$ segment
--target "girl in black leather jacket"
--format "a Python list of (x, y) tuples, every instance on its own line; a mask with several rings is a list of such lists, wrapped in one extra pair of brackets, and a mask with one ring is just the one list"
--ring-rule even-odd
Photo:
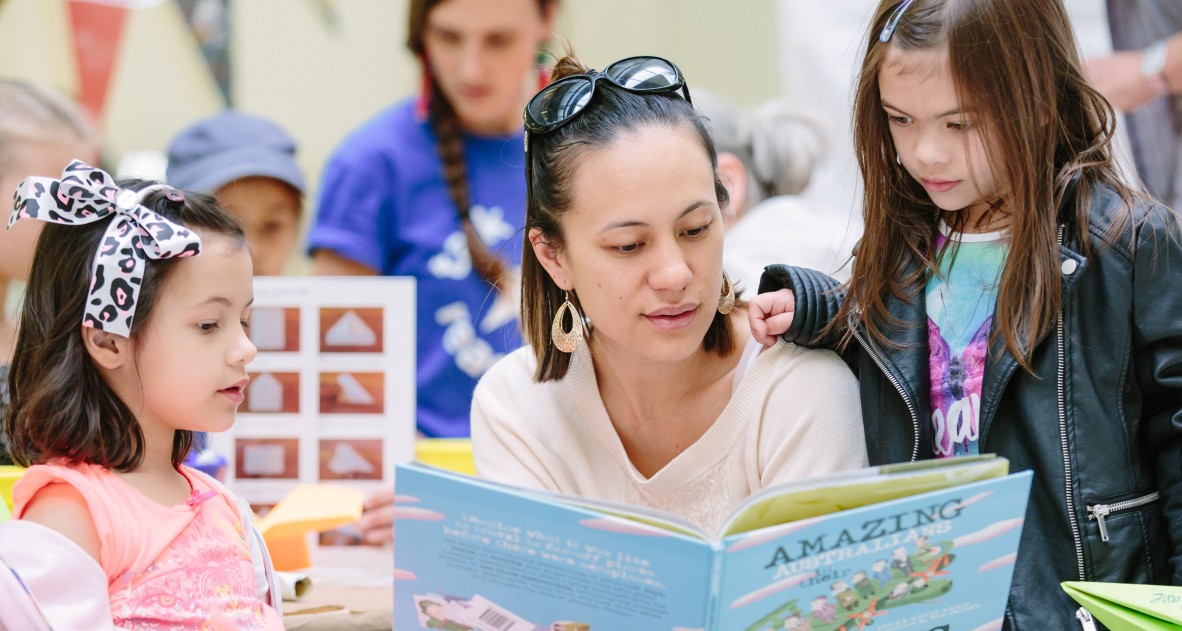
[(798, 344), (839, 349), (859, 375), (868, 452), (872, 464), (989, 452), (1009, 457), (1013, 470), (1032, 469), (1035, 476), (1003, 626), (1014, 630), (1087, 628), (1092, 622), (1058, 586), (1064, 580), (1182, 584), (1182, 266), (1182, 249), (1176, 215), (1122, 182), (1111, 153), (1114, 112), (1084, 78), (1072, 32), (1061, 0), (881, 0), (871, 24), (854, 105), (854, 138), (865, 189), (863, 212), (865, 230), (848, 284), (841, 286), (818, 271), (770, 266), (751, 305), (752, 332), (766, 344), (779, 334)]

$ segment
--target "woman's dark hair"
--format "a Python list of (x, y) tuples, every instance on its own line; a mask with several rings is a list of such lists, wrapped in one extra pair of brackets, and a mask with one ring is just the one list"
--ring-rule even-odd
[[(521, 323), (525, 339), (532, 348), (537, 362), (536, 381), (558, 380), (565, 377), (571, 356), (554, 348), (550, 341), (551, 324), (555, 314), (566, 298), (566, 292), (559, 288), (534, 255), (530, 237), (531, 230), (537, 227), (548, 247), (561, 248), (564, 242), (561, 216), (571, 208), (573, 200), (572, 181), (585, 153), (608, 145), (621, 136), (646, 127), (677, 128), (688, 125), (700, 142), (716, 172), (717, 154), (704, 118), (678, 93), (638, 94), (617, 88), (606, 81), (600, 81), (584, 110), (568, 123), (550, 133), (530, 133), (527, 157), (527, 209), (522, 261)], [(728, 317), (716, 312), (703, 341), (704, 349), (727, 357), (735, 347), (734, 333)], [(554, 81), (589, 71), (577, 58), (567, 56), (559, 61), (554, 70)], [(715, 190), (719, 205), (725, 208), (730, 198), (715, 171)], [(577, 305), (577, 296), (572, 293), (570, 298)]]
[[(443, 176), (461, 223), (474, 270), (484, 280), (498, 289), (504, 289), (503, 284), (508, 280), (506, 263), (486, 247), (469, 217), (471, 203), (464, 150), (463, 131), (456, 113), (431, 73), (430, 66), (426, 61), (424, 38), (429, 13), (437, 5), (446, 0), (411, 0), (409, 10), (407, 47), (421, 60), (425, 81), (429, 87), (427, 116), (429, 125), (436, 137), (438, 152), (443, 165)], [(556, 0), (537, 0), (538, 8), (543, 15)]]
[[(113, 216), (85, 225), (46, 224), (38, 240), (21, 310), (14, 357), (8, 377), (10, 404), (2, 422), (13, 460), (24, 467), (61, 457), (72, 463), (90, 463), (121, 471), (135, 470), (144, 458), (144, 436), (132, 412), (108, 385), (92, 361), (83, 340), (82, 317), (91, 279), (91, 266), (98, 245)], [(213, 196), (185, 192), (183, 201), (170, 201), (163, 190), (147, 194), (143, 206), (202, 235), (224, 235), (247, 248), (243, 230), (237, 221), (221, 210)], [(147, 260), (131, 329), (131, 339), (136, 340), (149, 323), (157, 295), (180, 259)], [(172, 462), (178, 467), (190, 451), (194, 433), (179, 429), (174, 435)], [(119, 181), (118, 187), (137, 191), (156, 183), (142, 180)]]

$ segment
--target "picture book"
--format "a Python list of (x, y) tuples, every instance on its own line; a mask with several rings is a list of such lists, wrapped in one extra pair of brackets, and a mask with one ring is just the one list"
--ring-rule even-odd
[(874, 467), (793, 482), (759, 491), (735, 509), (718, 533), (707, 533), (690, 523), (657, 511), (515, 488), (416, 464), (399, 465), (396, 479), (394, 627), (484, 631), (714, 631), (815, 631), (984, 630), (1001, 628), (1029, 492), (1030, 472), (1008, 474), (1008, 461), (988, 455)]

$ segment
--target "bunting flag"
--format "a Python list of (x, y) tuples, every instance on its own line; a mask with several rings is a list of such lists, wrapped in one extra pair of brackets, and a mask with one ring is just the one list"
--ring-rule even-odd
[(227, 106), (233, 106), (231, 90), (231, 67), (229, 55), (231, 26), (229, 0), (176, 0), (200, 48), (202, 55), (210, 73), (214, 78)]
[(73, 35), (73, 43), (79, 82), (78, 102), (97, 120), (102, 120), (111, 78), (122, 42), (127, 13), (127, 3), (93, 0), (69, 0), (69, 14)]

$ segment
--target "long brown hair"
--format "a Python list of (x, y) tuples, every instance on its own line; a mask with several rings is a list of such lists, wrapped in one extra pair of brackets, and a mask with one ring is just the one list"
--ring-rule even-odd
[[(706, 152), (714, 169), (714, 185), (718, 203), (725, 210), (730, 198), (717, 173), (717, 156), (712, 137), (702, 116), (682, 96), (666, 93), (639, 94), (620, 89), (604, 81), (599, 83), (586, 109), (564, 126), (546, 134), (529, 134), (527, 156), (527, 208), (522, 260), (521, 324), (525, 340), (531, 346), (536, 359), (535, 381), (561, 380), (568, 370), (571, 355), (557, 350), (550, 342), (552, 320), (567, 295), (553, 280), (535, 255), (530, 238), (531, 229), (537, 228), (548, 247), (561, 248), (565, 242), (561, 217), (573, 204), (572, 182), (583, 155), (609, 144), (623, 134), (648, 126), (671, 128), (685, 125), (690, 127)], [(729, 317), (716, 312), (703, 340), (704, 350), (726, 357), (736, 348), (735, 335)], [(568, 56), (558, 62), (554, 71), (554, 81), (568, 76), (587, 73), (588, 69), (576, 58)], [(577, 305), (577, 295), (571, 295), (572, 300)], [(746, 304), (736, 299), (736, 307)]]
[[(989, 164), (1003, 194), (1001, 211), (1007, 214), (1011, 248), (1001, 276), (994, 319), (995, 333), (1025, 369), (1030, 370), (1029, 355), (1041, 335), (1051, 327), (1062, 305), (1057, 229), (1060, 221), (1074, 220), (1077, 233), (1087, 235), (1091, 190), (1099, 184), (1113, 188), (1130, 212), (1120, 214), (1108, 234), (1109, 243), (1130, 225), (1128, 219), (1136, 193), (1122, 182), (1110, 151), (1115, 119), (1111, 106), (1085, 79), (1069, 21), (1061, 0), (915, 0), (903, 12), (887, 44), (878, 37), (903, 0), (881, 0), (868, 29), (865, 54), (856, 88), (853, 118), (854, 147), (865, 186), (863, 205), (864, 230), (845, 301), (831, 327), (841, 330), (852, 315), (879, 344), (894, 346), (884, 327), (904, 325), (886, 311), (888, 297), (914, 301), (925, 280), (938, 273), (932, 243), (940, 212), (921, 187), (898, 163), (879, 91), (878, 74), (890, 47), (903, 51), (945, 48), (960, 103), (973, 107), (975, 124), (984, 138)], [(848, 343), (853, 329), (848, 329), (842, 343)], [(1079, 191), (1067, 200), (1070, 189)]]
[[(85, 346), (82, 331), (82, 316), (91, 281), (91, 262), (112, 217), (82, 225), (47, 224), (40, 235), (22, 305), (14, 357), (8, 379), (11, 403), (2, 420), (13, 460), (24, 467), (61, 457), (73, 463), (90, 463), (121, 471), (132, 471), (144, 460), (144, 435), (132, 412), (108, 385), (94, 365)], [(247, 248), (245, 236), (238, 222), (221, 210), (212, 196), (186, 192), (183, 202), (170, 200), (163, 190), (147, 194), (143, 205), (168, 219), (204, 233), (227, 236)], [(135, 308), (130, 339), (136, 339), (150, 322), (158, 292), (180, 259), (148, 259)], [(173, 435), (172, 464), (179, 467), (192, 447), (193, 432), (178, 429)], [(121, 189), (140, 190), (156, 182), (133, 180), (118, 182)]]
[[(411, 0), (409, 9), (407, 46), (421, 62), (425, 85), (429, 85), (427, 118), (437, 141), (437, 150), (443, 165), (443, 177), (461, 223), (473, 267), (478, 276), (499, 290), (505, 290), (504, 283), (508, 281), (506, 263), (485, 245), (469, 216), (471, 203), (464, 149), (463, 129), (453, 107), (431, 75), (430, 65), (426, 61), (426, 50), (424, 39), (428, 16), (432, 8), (446, 0)], [(539, 11), (544, 15), (555, 0), (537, 0)]]

